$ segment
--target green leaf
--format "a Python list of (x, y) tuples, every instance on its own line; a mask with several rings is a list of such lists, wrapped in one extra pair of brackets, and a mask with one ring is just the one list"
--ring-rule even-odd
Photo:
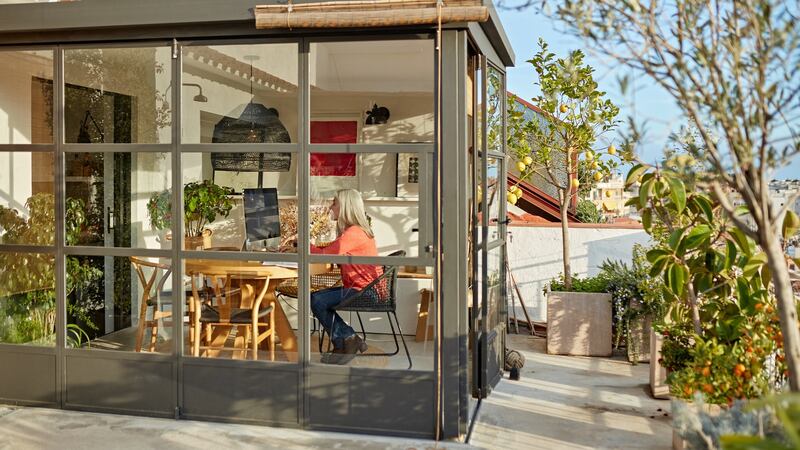
[(765, 265), (767, 261), (767, 257), (765, 253), (761, 252), (748, 258), (747, 262), (743, 268), (743, 273), (744, 277), (749, 278), (755, 274), (760, 271), (761, 267)]
[(744, 278), (738, 278), (736, 282), (737, 292), (737, 297), (738, 303), (741, 309), (746, 310), (751, 310), (754, 308), (755, 302), (750, 293), (750, 286)]
[(668, 284), (670, 289), (676, 296), (681, 297), (684, 291), (687, 275), (687, 271), (684, 266), (678, 264), (674, 264), (668, 269), (669, 277)]
[(736, 245), (732, 242), (728, 240), (726, 243), (726, 249), (724, 265), (724, 270), (730, 270), (734, 263), (737, 255)]
[(763, 438), (756, 436), (732, 435), (723, 435), (720, 439), (723, 448), (727, 450), (788, 450), (789, 448), (779, 442), (769, 438)]
[(651, 268), (649, 273), (651, 277), (655, 277), (661, 274), (666, 266), (670, 262), (669, 258), (664, 257), (657, 260), (652, 264)]
[(667, 181), (670, 187), (670, 196), (672, 200), (676, 207), (678, 214), (682, 213), (686, 206), (686, 192), (685, 187), (682, 181), (676, 178), (668, 177)]
[(692, 198), (693, 202), (703, 211), (706, 217), (707, 221), (711, 222), (714, 220), (713, 209), (711, 201), (706, 197), (702, 195), (694, 195)]
[(644, 208), (647, 204), (652, 193), (655, 181), (655, 178), (649, 178), (641, 184), (639, 191), (639, 204), (641, 208)]
[(693, 249), (698, 247), (704, 243), (708, 241), (711, 235), (711, 228), (707, 225), (698, 225), (692, 229), (689, 233), (686, 238), (686, 249)]
[(684, 228), (678, 228), (673, 231), (670, 235), (668, 240), (668, 244), (671, 249), (675, 252), (679, 246), (679, 244), (685, 230)]
[(797, 233), (800, 228), (800, 217), (794, 212), (788, 209), (784, 217), (782, 228), (782, 236), (787, 239), (793, 237)]
[(746, 256), (752, 255), (752, 249), (750, 246), (749, 241), (746, 235), (742, 231), (737, 228), (732, 228), (728, 230), (730, 235), (738, 247), (741, 252)]
[(671, 255), (671, 252), (664, 249), (657, 248), (647, 251), (646, 255), (647, 261), (653, 264), (660, 259)]
[(653, 214), (651, 209), (647, 208), (642, 211), (642, 224), (645, 231), (649, 231), (651, 229), (652, 225), (652, 220)]

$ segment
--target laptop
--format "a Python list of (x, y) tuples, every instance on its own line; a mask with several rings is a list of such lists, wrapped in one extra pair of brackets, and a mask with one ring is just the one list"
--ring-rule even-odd
[(275, 251), (280, 247), (281, 237), (278, 197), (277, 188), (259, 188), (257, 189), (243, 189), (243, 197), (246, 238), (243, 247), (243, 251)]

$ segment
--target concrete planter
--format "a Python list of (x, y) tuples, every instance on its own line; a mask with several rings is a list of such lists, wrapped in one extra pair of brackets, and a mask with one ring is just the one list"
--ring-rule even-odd
[(650, 316), (644, 316), (635, 321), (630, 324), (630, 341), (626, 343), (627, 357), (629, 362), (634, 364), (651, 361), (651, 335), (652, 321)]
[(610, 356), (612, 352), (612, 295), (605, 293), (561, 292), (550, 292), (547, 296), (547, 354), (554, 354), (585, 356)]
[[(688, 414), (695, 416), (695, 420), (690, 420), (690, 423), (695, 423), (700, 424), (710, 420), (701, 420), (700, 416), (705, 416), (709, 418), (712, 423), (716, 423), (721, 415), (726, 413), (727, 409), (718, 405), (710, 404), (705, 404), (698, 406), (692, 402), (678, 399), (673, 399), (671, 408), (673, 419), (672, 450), (686, 450), (694, 448), (702, 448), (697, 445), (707, 444), (706, 439), (710, 439), (709, 430), (702, 430), (705, 436), (700, 436), (699, 429), (694, 431), (697, 435), (689, 440), (683, 438), (679, 430), (681, 422), (677, 419), (677, 415)], [(685, 428), (687, 419), (683, 419)], [(725, 430), (729, 432), (732, 430)]]
[(661, 350), (663, 342), (663, 335), (654, 332), (651, 328), (650, 333), (650, 386), (652, 397), (659, 399), (668, 399), (670, 396), (669, 387), (666, 383), (667, 371), (660, 363), (661, 355)]

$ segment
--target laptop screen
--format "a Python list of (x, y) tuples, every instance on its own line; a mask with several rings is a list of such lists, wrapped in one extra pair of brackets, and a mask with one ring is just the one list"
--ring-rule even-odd
[(279, 246), (281, 236), (277, 188), (260, 188), (258, 189), (244, 189), (243, 193), (246, 239), (245, 246), (250, 244), (256, 247), (270, 248)]

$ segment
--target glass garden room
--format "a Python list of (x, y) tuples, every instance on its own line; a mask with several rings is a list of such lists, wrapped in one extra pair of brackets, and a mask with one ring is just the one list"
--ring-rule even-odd
[[(60, 3), (4, 5), (0, 2), (0, 145), (0, 402), (92, 411), (428, 437), (454, 437), (465, 434), (473, 400), (488, 395), (501, 374), (505, 328), (505, 69), (514, 58), (492, 6), (487, 4), (488, 20), (431, 25), (322, 29), (256, 29), (252, 1), (194, 2), (143, 0), (139, 2), (87, 0)], [(343, 366), (322, 363), (328, 342), (309, 309), (312, 293), (341, 283), (340, 265), (379, 266), (388, 276), (379, 308), (342, 311), (340, 316), (365, 337), (370, 348)], [(328, 213), (335, 192), (353, 188), (361, 194), (380, 256), (370, 257), (311, 253), (337, 237)], [(297, 246), (281, 245), (296, 234)]]

